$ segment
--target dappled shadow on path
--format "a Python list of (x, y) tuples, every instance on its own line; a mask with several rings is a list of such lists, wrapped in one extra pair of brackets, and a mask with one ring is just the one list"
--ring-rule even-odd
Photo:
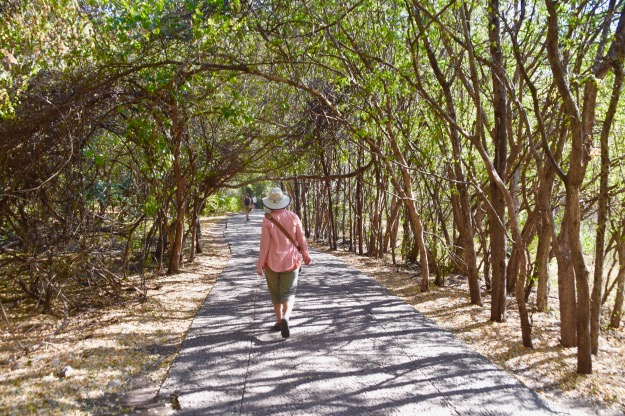
[(373, 281), (332, 256), (319, 253), (312, 253), (313, 264), (303, 269), (300, 276), (297, 302), (291, 322), (292, 336), (286, 340), (270, 329), (275, 319), (264, 281), (255, 272), (261, 217), (257, 212), (248, 223), (242, 216), (234, 216), (229, 223), (226, 236), (231, 246), (232, 258), (195, 320), (161, 390), (161, 397), (176, 397), (180, 414), (368, 414), (556, 414), (553, 410), (533, 392), (474, 352)]

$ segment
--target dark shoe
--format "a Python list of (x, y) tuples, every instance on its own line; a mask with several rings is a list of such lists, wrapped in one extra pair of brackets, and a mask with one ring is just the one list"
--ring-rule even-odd
[(272, 330), (275, 331), (280, 331), (281, 329), (281, 323), (276, 323), (272, 326)]
[(283, 338), (289, 338), (290, 334), (290, 333), (288, 321), (289, 320), (283, 319), (281, 321), (281, 334)]

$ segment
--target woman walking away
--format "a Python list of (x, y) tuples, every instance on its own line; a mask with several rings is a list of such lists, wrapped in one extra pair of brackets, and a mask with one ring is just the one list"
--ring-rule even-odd
[(278, 188), (272, 188), (269, 192), (268, 196), (262, 199), (264, 206), (270, 210), (263, 219), (260, 243), (260, 253), (257, 263), (257, 274), (262, 277), (264, 271), (268, 289), (277, 319), (273, 329), (280, 330), (283, 338), (288, 338), (290, 334), (289, 321), (295, 300), (298, 276), (302, 258), (306, 265), (310, 264), (311, 260), (299, 217), (294, 213), (285, 209), (292, 200)]
[(244, 202), (246, 217), (246, 221), (250, 221), (250, 214), (252, 210), (252, 201), (251, 196), (250, 194), (246, 194), (244, 198)]

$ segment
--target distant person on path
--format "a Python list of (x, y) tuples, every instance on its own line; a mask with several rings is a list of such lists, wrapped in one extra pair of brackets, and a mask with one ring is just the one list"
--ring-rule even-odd
[(252, 199), (250, 195), (251, 194), (246, 194), (244, 198), (244, 202), (246, 217), (246, 221), (250, 221), (250, 213), (252, 209)]
[(251, 206), (252, 210), (257, 208), (257, 199), (255, 195), (252, 195), (252, 202)]
[(257, 274), (262, 277), (264, 271), (268, 289), (277, 319), (273, 329), (280, 330), (283, 338), (290, 337), (289, 319), (294, 305), (299, 271), (302, 259), (306, 265), (310, 264), (311, 260), (299, 217), (294, 213), (285, 209), (292, 200), (278, 188), (272, 188), (269, 192), (268, 196), (262, 199), (264, 206), (270, 210), (263, 218), (260, 242), (260, 253), (257, 263)]

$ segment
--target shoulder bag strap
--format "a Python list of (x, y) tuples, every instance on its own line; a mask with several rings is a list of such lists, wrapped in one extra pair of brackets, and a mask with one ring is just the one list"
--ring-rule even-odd
[(270, 213), (266, 213), (264, 218), (266, 218), (276, 225), (278, 228), (289, 240), (298, 250), (299, 251), (301, 251), (300, 247), (290, 234), (287, 231), (276, 219), (272, 217)]

